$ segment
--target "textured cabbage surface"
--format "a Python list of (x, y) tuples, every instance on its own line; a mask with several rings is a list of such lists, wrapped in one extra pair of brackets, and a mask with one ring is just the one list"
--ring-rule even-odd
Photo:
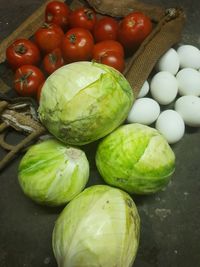
[(104, 180), (109, 184), (123, 189), (130, 193), (143, 194), (153, 193), (160, 190), (167, 185), (175, 169), (175, 154), (165, 139), (156, 129), (140, 124), (134, 123), (136, 124), (131, 124), (123, 125), (103, 139), (99, 144), (96, 155), (96, 164), (99, 171)]
[(140, 219), (135, 205), (131, 197), (123, 191), (106, 185), (95, 185), (86, 189), (70, 202), (64, 209), (56, 222), (53, 232), (53, 250), (59, 267), (107, 267), (131, 267), (136, 256), (139, 241), (140, 231)]
[(79, 145), (90, 143), (108, 134), (120, 125), (126, 118), (134, 100), (133, 92), (128, 82), (122, 74), (116, 70), (108, 66), (92, 62), (75, 62), (61, 67), (48, 77), (42, 89), (39, 110), (39, 116), (41, 121), (54, 136), (63, 142), (68, 144)]

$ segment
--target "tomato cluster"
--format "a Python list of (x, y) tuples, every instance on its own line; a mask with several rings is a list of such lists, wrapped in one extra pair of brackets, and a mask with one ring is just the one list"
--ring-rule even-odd
[(11, 67), (15, 72), (14, 87), (18, 94), (24, 96), (36, 96), (39, 102), (40, 91), (47, 76), (63, 65), (77, 61), (91, 60), (111, 66), (121, 72), (123, 72), (125, 67), (125, 59), (126, 55), (131, 54), (135, 51), (152, 30), (152, 24), (150, 19), (142, 13), (138, 12), (132, 12), (120, 20), (109, 16), (101, 16), (92, 9), (84, 6), (71, 10), (66, 3), (58, 1), (52, 1), (47, 4), (45, 11), (45, 22), (34, 34), (32, 40), (24, 39), (17, 39), (7, 48), (6, 53), (7, 61)]

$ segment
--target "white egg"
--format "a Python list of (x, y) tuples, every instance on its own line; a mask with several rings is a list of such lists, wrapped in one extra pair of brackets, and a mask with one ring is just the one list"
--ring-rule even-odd
[(130, 123), (139, 123), (143, 124), (148, 125), (152, 124), (157, 118), (159, 115), (160, 111), (160, 107), (158, 103), (154, 100), (150, 98), (144, 97), (146, 98), (142, 98), (136, 99), (136, 100), (131, 109), (128, 115), (127, 120)]
[(138, 98), (139, 98), (143, 97), (147, 95), (149, 91), (149, 84), (147, 80), (146, 80), (143, 85), (137, 97)]
[(177, 142), (183, 137), (185, 130), (185, 125), (183, 120), (181, 116), (176, 111), (172, 110), (169, 109), (162, 112), (160, 114), (156, 122), (155, 128), (165, 137), (169, 144), (173, 144)]
[(194, 69), (190, 68), (184, 68), (177, 73), (176, 78), (178, 82), (178, 91), (180, 95), (192, 95), (199, 96), (200, 94), (200, 72)]
[(192, 45), (182, 45), (177, 49), (177, 53), (179, 57), (180, 63), (180, 67), (183, 68), (190, 68), (199, 69), (200, 67), (200, 50), (196, 47)]
[(175, 99), (178, 92), (178, 84), (177, 80), (174, 75), (173, 75), (170, 73), (165, 71), (161, 71), (154, 75), (151, 81), (150, 86), (150, 91), (153, 98), (160, 104), (165, 105), (169, 104)]
[(177, 99), (177, 100), (175, 103), (175, 109), (182, 117), (186, 125), (194, 127), (199, 127), (200, 125), (200, 98), (196, 96), (190, 95), (186, 95), (188, 96), (183, 96)]
[(170, 73), (175, 75), (178, 71), (180, 66), (179, 57), (175, 49), (171, 48), (166, 52), (166, 53), (162, 55), (160, 59), (158, 61), (156, 65), (157, 72), (158, 71), (166, 71), (170, 72)]

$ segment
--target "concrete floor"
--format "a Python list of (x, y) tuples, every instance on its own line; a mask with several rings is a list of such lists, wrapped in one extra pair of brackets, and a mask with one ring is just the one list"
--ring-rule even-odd
[[(137, 205), (141, 218), (141, 239), (138, 254), (133, 267), (196, 267), (200, 266), (200, 183), (200, 129), (187, 129), (183, 139), (173, 147), (177, 159), (176, 164), (176, 171), (170, 184), (165, 190), (151, 196), (134, 198)], [(17, 170), (20, 159), (20, 156), (13, 163), (0, 174), (0, 267), (53, 267), (57, 266), (53, 254), (51, 244), (51, 236), (54, 223), (59, 214), (62, 209), (53, 209), (42, 207), (34, 203), (25, 197), (19, 187), (17, 179)], [(7, 36), (28, 16), (44, 1), (40, 0), (0, 0), (0, 41)], [(200, 29), (199, 25), (200, 21), (199, 17), (200, 3), (198, 0), (194, 1), (184, 0), (152, 0), (147, 2), (155, 4), (161, 4), (166, 7), (183, 6), (187, 15), (187, 22), (184, 28), (182, 42), (195, 45), (200, 48)], [(88, 147), (86, 151), (91, 163), (91, 171), (90, 184), (103, 183), (97, 172), (92, 159), (94, 152), (94, 148)]]

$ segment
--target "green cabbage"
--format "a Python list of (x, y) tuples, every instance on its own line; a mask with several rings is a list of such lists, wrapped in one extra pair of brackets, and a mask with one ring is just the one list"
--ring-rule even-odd
[(125, 120), (132, 105), (134, 99), (132, 89), (127, 81), (121, 73), (111, 67), (93, 62), (75, 62), (61, 67), (48, 77), (42, 89), (39, 110), (39, 116), (41, 121), (53, 135), (66, 144), (81, 145), (95, 141), (111, 132)]
[(19, 183), (24, 193), (33, 200), (41, 204), (52, 206), (57, 206), (65, 204), (75, 197), (79, 193), (84, 189), (89, 177), (89, 164), (85, 154), (82, 150), (72, 147), (64, 145), (58, 141), (53, 139), (48, 139), (32, 146), (31, 146), (22, 159), (19, 166), (18, 177)]
[(59, 267), (131, 267), (134, 261), (137, 251), (140, 233), (140, 221), (137, 209), (131, 197), (126, 193), (118, 189), (105, 185), (96, 185), (88, 188), (82, 192), (68, 204), (62, 212), (57, 220), (54, 228), (52, 241), (54, 254)]
[(153, 193), (165, 187), (169, 181), (171, 176), (175, 169), (175, 155), (165, 139), (157, 130), (150, 127), (135, 123), (133, 124), (123, 125), (102, 140), (98, 147), (96, 155), (96, 164), (99, 171), (104, 180), (109, 184), (123, 189), (130, 193), (143, 194)]

